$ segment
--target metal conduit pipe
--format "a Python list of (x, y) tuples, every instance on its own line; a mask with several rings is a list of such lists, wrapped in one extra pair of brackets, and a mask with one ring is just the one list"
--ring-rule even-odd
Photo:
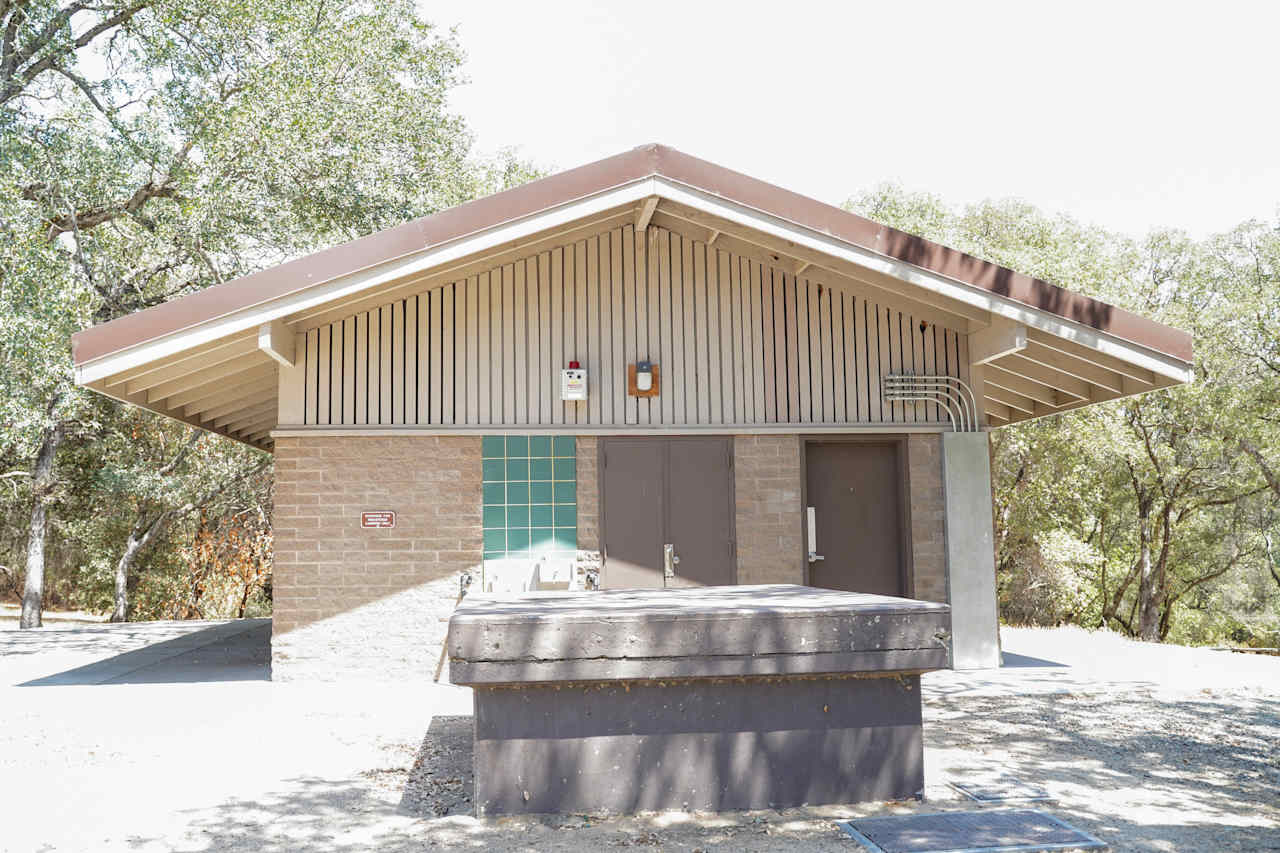
[(940, 405), (946, 409), (954, 431), (961, 432), (967, 431), (967, 429), (962, 429), (959, 425), (964, 423), (963, 416), (957, 416), (957, 412), (952, 407), (955, 402), (946, 397), (910, 396), (895, 396), (885, 398), (895, 402), (920, 401)]
[(913, 388), (920, 389), (925, 387), (934, 388), (945, 385), (949, 397), (952, 393), (963, 405), (968, 415), (969, 422), (975, 430), (979, 422), (979, 415), (976, 397), (969, 385), (957, 377), (934, 375), (892, 374), (884, 378), (886, 388), (892, 387), (901, 391), (909, 390)]
[(946, 383), (912, 382), (910, 383), (886, 383), (885, 388), (886, 397), (891, 400), (905, 400), (907, 395), (913, 395), (913, 399), (922, 399), (919, 395), (936, 395), (925, 398), (929, 403), (945, 400), (955, 405), (958, 410), (958, 417), (956, 411), (951, 411), (951, 418), (957, 431), (970, 431), (976, 423), (976, 418), (969, 408), (962, 394), (957, 393)]
[(883, 384), (885, 398), (891, 401), (918, 401), (936, 403), (946, 409), (956, 432), (978, 431), (979, 417), (976, 399), (969, 385), (956, 377), (932, 375), (892, 374), (884, 377)]
[(976, 420), (970, 411), (962, 395), (957, 393), (946, 383), (932, 382), (887, 383), (885, 385), (885, 397), (891, 401), (920, 400), (937, 403), (944, 400), (956, 431), (965, 432), (970, 431), (976, 424)]
[(896, 384), (888, 386), (892, 391), (899, 393), (913, 393), (917, 394), (928, 393), (940, 395), (955, 402), (962, 415), (962, 420), (959, 426), (959, 431), (969, 431), (976, 429), (978, 421), (977, 413), (966, 397), (959, 389), (955, 388), (948, 383), (934, 382), (915, 382)]
[(971, 431), (974, 425), (964, 402), (943, 386), (932, 387), (926, 386), (903, 386), (886, 389), (886, 399), (893, 401), (918, 401), (931, 402), (945, 407), (955, 430), (959, 432)]

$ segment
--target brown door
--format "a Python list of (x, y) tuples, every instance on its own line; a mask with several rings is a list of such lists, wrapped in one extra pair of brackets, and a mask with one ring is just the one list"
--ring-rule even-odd
[[(903, 540), (902, 475), (898, 443), (832, 442), (807, 442), (806, 447), (806, 550), (823, 558), (809, 562), (809, 584), (816, 587), (899, 596), (907, 595)], [(813, 509), (813, 524), (808, 524), (808, 507)], [(810, 528), (816, 535), (814, 542), (807, 542)]]
[[(601, 441), (603, 566), (601, 584), (605, 588), (651, 588), (732, 584), (735, 578), (734, 525), (731, 439), (702, 437), (647, 437), (639, 438), (609, 438)], [(664, 582), (664, 547), (672, 546), (674, 576)]]

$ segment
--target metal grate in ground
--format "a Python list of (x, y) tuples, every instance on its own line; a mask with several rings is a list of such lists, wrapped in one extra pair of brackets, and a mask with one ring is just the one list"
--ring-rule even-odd
[(900, 815), (840, 821), (836, 824), (871, 853), (1030, 853), (1034, 851), (1084, 850), (1106, 849), (1106, 845), (1099, 840), (1042, 811), (1033, 809), (1018, 809)]
[(1012, 776), (1001, 776), (996, 778), (982, 781), (948, 782), (950, 786), (974, 801), (985, 804), (996, 803), (1049, 801), (1054, 799), (1044, 788), (1024, 782)]

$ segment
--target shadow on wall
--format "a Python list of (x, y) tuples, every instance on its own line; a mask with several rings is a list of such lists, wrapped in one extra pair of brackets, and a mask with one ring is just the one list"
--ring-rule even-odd
[[(450, 617), (457, 603), (462, 571), (452, 571), (425, 582), (398, 584), (378, 597), (337, 608), (339, 612), (296, 626), (277, 613), (275, 631), (270, 641), (274, 680), (338, 681), (347, 679), (400, 680), (426, 681), (432, 678), (443, 648)], [(479, 566), (469, 570), (478, 578)]]

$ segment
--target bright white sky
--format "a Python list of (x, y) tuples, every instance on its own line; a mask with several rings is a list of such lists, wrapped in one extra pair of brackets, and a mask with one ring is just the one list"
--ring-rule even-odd
[(939, 194), (951, 204), (1012, 195), (1105, 227), (1140, 234), (1159, 226), (1179, 227), (1200, 236), (1232, 227), (1248, 217), (1273, 218), (1280, 208), (1280, 4), (1081, 2), (707, 2), (703, 0), (620, 2), (429, 0), (423, 10), (437, 24), (458, 26), (471, 82), (456, 93), (452, 105), (469, 120), (485, 153), (510, 145), (543, 168), (566, 168), (656, 141), (834, 204), (885, 179)]

